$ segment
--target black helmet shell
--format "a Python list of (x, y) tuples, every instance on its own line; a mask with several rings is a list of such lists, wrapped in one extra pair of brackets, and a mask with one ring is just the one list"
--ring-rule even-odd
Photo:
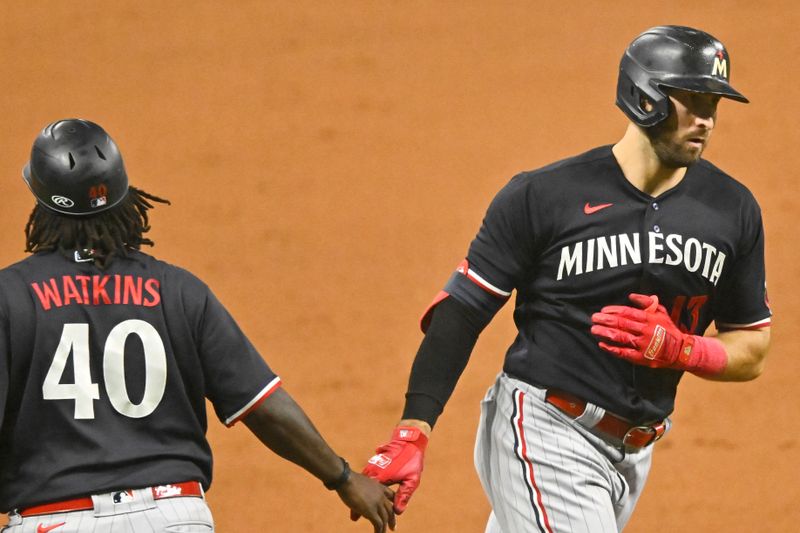
[[(633, 122), (641, 126), (648, 127), (657, 124), (666, 118), (669, 112), (669, 102), (664, 87), (718, 95), (738, 101), (747, 103), (748, 99), (730, 85), (730, 58), (723, 44), (708, 33), (685, 26), (658, 26), (645, 31), (630, 44), (623, 55), (620, 63), (616, 103)], [(643, 98), (650, 102), (652, 109), (644, 109)]]
[(90, 121), (79, 119), (65, 119), (50, 124), (43, 129), (34, 142), (29, 161), (22, 170), (23, 178), (40, 204), (59, 213), (71, 215), (91, 215), (110, 209), (124, 199), (128, 192), (128, 180), (121, 155), (115, 143), (102, 127)]

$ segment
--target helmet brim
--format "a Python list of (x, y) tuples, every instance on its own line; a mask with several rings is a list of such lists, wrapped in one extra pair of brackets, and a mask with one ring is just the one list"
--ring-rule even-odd
[(30, 186), (31, 182), (31, 173), (30, 162), (29, 162), (27, 163), (26, 163), (22, 170), (22, 176), (25, 182)]
[(36, 197), (38, 202), (38, 197), (34, 189), (33, 179), (32, 174), (31, 165), (30, 161), (25, 164), (22, 170), (22, 176), (23, 180), (28, 188), (31, 192)]
[(749, 99), (735, 89), (726, 82), (715, 78), (698, 78), (694, 77), (690, 78), (673, 77), (668, 80), (659, 80), (658, 85), (665, 87), (678, 89), (702, 93), (716, 94), (743, 103), (749, 103)]

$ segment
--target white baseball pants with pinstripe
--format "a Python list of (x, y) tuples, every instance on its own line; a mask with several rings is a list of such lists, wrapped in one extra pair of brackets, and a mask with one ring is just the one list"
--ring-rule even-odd
[[(545, 401), (545, 391), (501, 373), (481, 403), (481, 415), (475, 450), (475, 463), (481, 482), (493, 508), (485, 533), (618, 533), (625, 526), (643, 489), (651, 464), (652, 446), (640, 449), (621, 449), (596, 436), (585, 427)], [(591, 406), (597, 422), (604, 412), (599, 407)]]
[(124, 502), (119, 502), (119, 492), (115, 492), (91, 496), (95, 509), (24, 517), (14, 513), (9, 514), (9, 522), (1, 533), (40, 533), (44, 531), (54, 533), (214, 533), (214, 526), (211, 513), (203, 497), (177, 497), (154, 500), (152, 491), (148, 488), (130, 491), (130, 497)]

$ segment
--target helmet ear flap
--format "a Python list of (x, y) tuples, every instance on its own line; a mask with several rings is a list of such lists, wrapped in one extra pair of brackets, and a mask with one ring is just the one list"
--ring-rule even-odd
[(651, 84), (648, 80), (644, 79), (640, 83), (636, 83), (629, 73), (632, 69), (629, 67), (620, 69), (618, 80), (616, 104), (628, 117), (634, 123), (642, 127), (650, 127), (666, 119), (669, 113), (669, 101), (667, 95), (658, 87)]

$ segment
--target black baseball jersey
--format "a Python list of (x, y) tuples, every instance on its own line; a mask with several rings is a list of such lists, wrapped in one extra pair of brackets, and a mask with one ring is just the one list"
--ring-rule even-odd
[(757, 328), (769, 325), (771, 314), (766, 300), (763, 227), (759, 206), (745, 187), (703, 159), (690, 166), (679, 185), (654, 198), (638, 190), (626, 179), (608, 145), (546, 167), (515, 176), (495, 197), (465, 259), (438, 298), (449, 296), (491, 314), (501, 307), (513, 290), (517, 291), (514, 319), (519, 333), (505, 356), (504, 371), (535, 386), (562, 389), (638, 423), (660, 420), (672, 412), (681, 372), (634, 365), (603, 352), (590, 332), (591, 314), (610, 304), (630, 305), (628, 293), (656, 294), (683, 331), (702, 335), (713, 320), (718, 328)]
[(212, 459), (207, 437), (206, 398), (211, 401), (219, 419), (229, 426), (244, 416), (281, 383), (209, 288), (189, 272), (139, 252), (115, 260), (103, 271), (77, 253), (74, 261), (54, 252), (39, 253), (0, 271), (0, 511), (100, 492), (196, 480), (207, 489), (211, 481)]

